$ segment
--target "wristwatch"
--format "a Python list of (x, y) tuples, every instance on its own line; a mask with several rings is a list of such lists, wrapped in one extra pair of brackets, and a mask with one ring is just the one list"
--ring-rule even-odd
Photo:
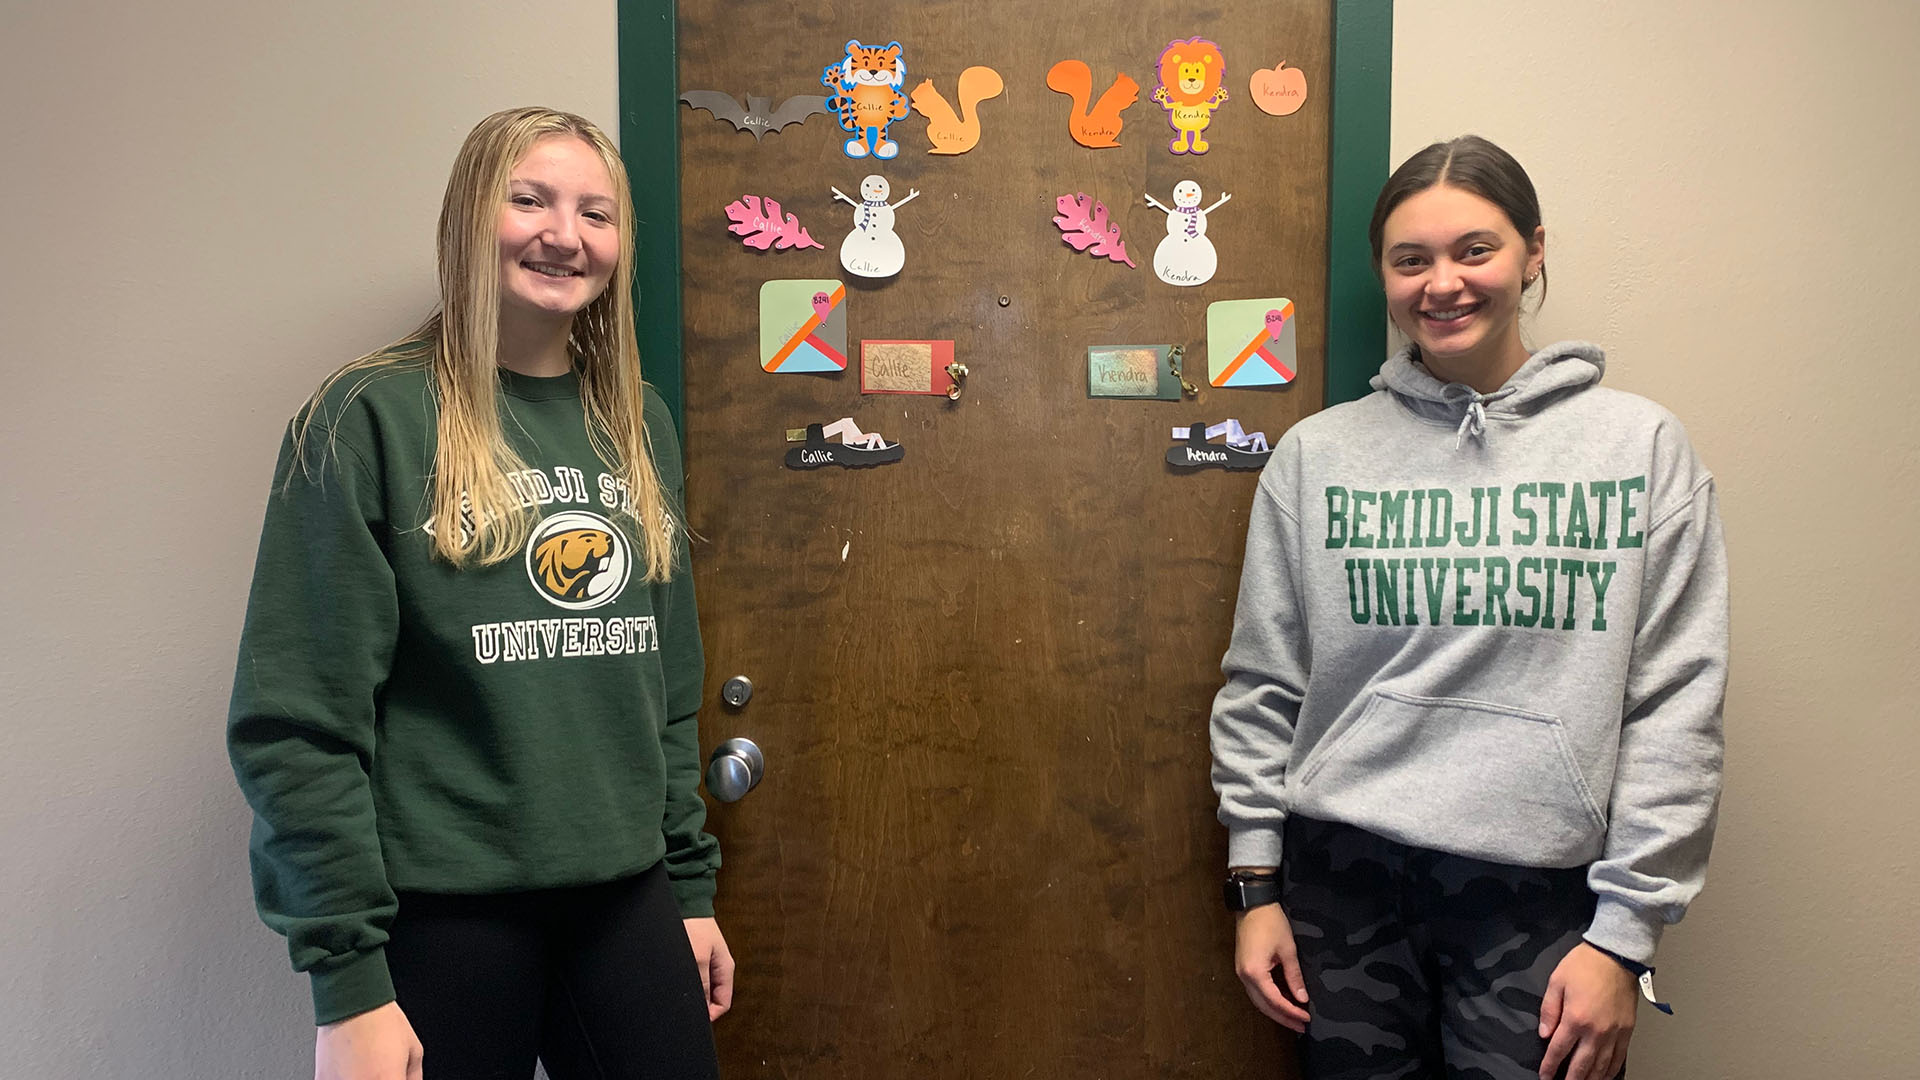
[(1228, 910), (1234, 912), (1244, 912), (1256, 907), (1279, 902), (1280, 898), (1280, 887), (1278, 875), (1271, 871), (1251, 871), (1241, 870), (1230, 873), (1223, 885), (1223, 899)]

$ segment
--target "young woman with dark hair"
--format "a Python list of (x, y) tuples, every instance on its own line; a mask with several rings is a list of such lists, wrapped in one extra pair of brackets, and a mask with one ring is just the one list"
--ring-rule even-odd
[(1529, 349), (1520, 331), (1523, 298), (1545, 288), (1546, 236), (1532, 182), (1510, 154), (1471, 135), (1424, 148), (1395, 171), (1377, 200), (1369, 237), (1392, 319), (1407, 341), (1383, 366), (1370, 396), (1302, 420), (1281, 439), (1256, 491), (1232, 641), (1212, 713), (1213, 777), (1229, 839), (1228, 905), (1240, 911), (1235, 965), (1256, 1007), (1298, 1032), (1306, 1076), (1319, 1080), (1426, 1076), (1603, 1080), (1619, 1075), (1662, 929), (1681, 917), (1702, 884), (1719, 800), (1727, 649), (1727, 571), (1713, 483), (1673, 415), (1647, 399), (1599, 387), (1605, 357), (1581, 341)]

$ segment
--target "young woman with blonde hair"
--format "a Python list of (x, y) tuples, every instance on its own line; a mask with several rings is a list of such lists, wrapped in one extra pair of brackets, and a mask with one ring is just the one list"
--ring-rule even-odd
[(680, 506), (680, 456), (669, 413), (642, 381), (632, 316), (633, 210), (621, 157), (598, 127), (572, 114), (528, 107), (489, 115), (470, 133), (453, 166), (438, 226), (440, 306), (414, 333), (333, 373), (291, 424), (280, 453), (252, 585), (227, 731), (231, 762), (256, 817), (250, 853), (262, 919), (287, 937), (294, 967), (311, 975), (319, 1080), (388, 1080), (466, 1077), (531, 1077), (537, 1059), (553, 1078), (714, 1075), (711, 1024), (730, 1004), (734, 964), (711, 914), (718, 846), (704, 831), (696, 727), (703, 663)]

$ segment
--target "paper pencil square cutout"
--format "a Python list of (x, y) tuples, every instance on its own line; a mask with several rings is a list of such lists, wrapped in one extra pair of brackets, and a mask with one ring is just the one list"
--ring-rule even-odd
[(1093, 346), (1088, 348), (1088, 396), (1092, 398), (1115, 398), (1180, 400), (1182, 389), (1179, 373), (1174, 372), (1171, 358), (1174, 346), (1162, 345), (1129, 345)]
[(861, 390), (863, 394), (892, 393), (948, 396), (954, 380), (947, 370), (954, 357), (954, 341), (864, 340), (861, 344)]
[(845, 290), (841, 282), (831, 279), (783, 279), (764, 282), (760, 296), (760, 357), (763, 370), (772, 373), (844, 372), (848, 362), (844, 304)]
[(1286, 297), (1215, 302), (1209, 305), (1207, 314), (1209, 386), (1218, 387), (1254, 387), (1286, 385), (1294, 379), (1297, 369), (1295, 336), (1296, 308)]

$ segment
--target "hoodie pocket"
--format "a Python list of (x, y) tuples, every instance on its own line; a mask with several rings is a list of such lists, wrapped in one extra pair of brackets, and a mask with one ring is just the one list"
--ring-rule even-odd
[(1598, 857), (1606, 822), (1569, 747), (1563, 726), (1555, 716), (1471, 699), (1422, 697), (1378, 689), (1360, 715), (1305, 765), (1300, 778), (1302, 808), (1378, 831), (1405, 842), (1503, 862), (1537, 865), (1574, 865)]

